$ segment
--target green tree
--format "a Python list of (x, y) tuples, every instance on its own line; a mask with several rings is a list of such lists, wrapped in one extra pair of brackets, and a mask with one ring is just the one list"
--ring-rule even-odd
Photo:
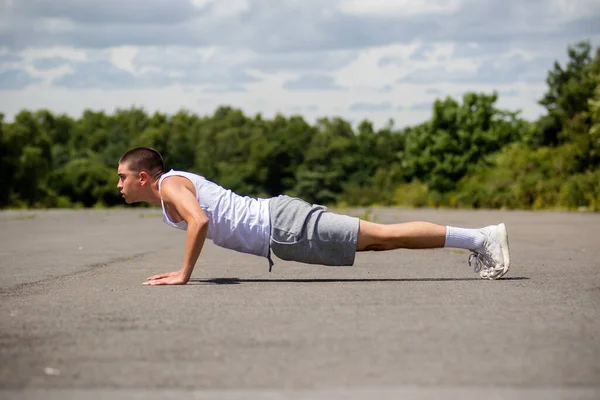
[(594, 70), (598, 70), (600, 61), (597, 50), (596, 58), (592, 60), (590, 41), (582, 41), (573, 46), (568, 46), (568, 60), (564, 69), (558, 62), (554, 63), (553, 69), (549, 71), (546, 81), (548, 89), (539, 103), (547, 109), (548, 114), (539, 119), (539, 134), (534, 137), (531, 144), (535, 147), (546, 146), (555, 146), (573, 140), (578, 133), (578, 128), (568, 126), (573, 123), (586, 125), (590, 122), (581, 116), (588, 111), (588, 99), (592, 97), (596, 84), (594, 78)]
[(4, 114), (0, 112), (0, 173), (3, 178), (0, 181), (0, 208), (6, 207), (9, 203), (10, 195), (14, 181), (12, 177), (14, 173), (14, 167), (10, 162), (11, 150), (5, 132)]
[(407, 175), (407, 180), (416, 179), (428, 185), (431, 190), (443, 193), (454, 189), (456, 182), (477, 166), (478, 162), (486, 155), (497, 151), (506, 145), (519, 139), (524, 124), (518, 117), (518, 113), (496, 109), (497, 94), (488, 95), (482, 94), (468, 93), (463, 96), (463, 105), (451, 98), (435, 101), (433, 108), (433, 115), (430, 121), (409, 130), (406, 139), (403, 167)]
[(590, 156), (597, 166), (600, 159), (600, 73), (595, 74), (596, 85), (593, 97), (588, 100), (588, 104), (590, 115), (590, 128), (589, 132), (590, 146)]
[(266, 174), (264, 182), (264, 190), (268, 195), (275, 196), (281, 194), (292, 192), (296, 184), (296, 174), (298, 170), (303, 163), (307, 154), (307, 143), (311, 143), (312, 139), (316, 132), (315, 128), (311, 126), (300, 116), (294, 116), (288, 119), (281, 115), (277, 115), (273, 120), (265, 124), (265, 136), (270, 146), (267, 148), (270, 150), (265, 156), (261, 163), (266, 169)]
[(307, 123), (301, 116), (264, 118), (259, 114), (251, 117), (229, 106), (220, 106), (213, 114), (199, 117), (184, 109), (173, 115), (158, 113), (149, 115), (141, 108), (118, 109), (114, 113), (86, 110), (77, 118), (54, 114), (48, 110), (22, 111), (8, 124), (0, 113), (0, 207), (39, 207), (113, 205), (122, 203), (116, 188), (116, 164), (122, 153), (134, 146), (151, 146), (164, 154), (167, 168), (191, 170), (243, 195), (272, 196), (282, 193), (299, 196), (311, 202), (330, 204), (342, 202), (350, 205), (395, 204), (440, 206), (535, 208), (585, 208), (597, 210), (600, 206), (600, 48), (592, 54), (590, 42), (580, 42), (568, 48), (568, 60), (564, 67), (556, 62), (547, 77), (548, 90), (539, 101), (547, 110), (546, 115), (532, 122), (523, 120), (518, 112), (497, 109), (497, 95), (467, 93), (460, 101), (449, 97), (435, 101), (431, 120), (400, 130), (394, 129), (392, 120), (378, 131), (368, 119), (360, 122), (355, 131), (350, 123), (340, 118), (322, 118), (314, 124)]
[(23, 111), (16, 115), (14, 124), (3, 124), (3, 174), (3, 180), (8, 187), (10, 202), (23, 206), (33, 206), (42, 201), (47, 193), (46, 179), (51, 170), (52, 164), (51, 140), (41, 127), (38, 120), (34, 114), (28, 111)]
[(57, 171), (53, 180), (53, 190), (63, 196), (67, 196), (72, 203), (81, 205), (85, 207), (91, 207), (97, 204), (108, 205), (114, 205), (119, 204), (122, 200), (116, 187), (115, 168), (109, 168), (97, 159), (91, 158), (79, 158), (71, 161), (63, 168)]
[(323, 118), (318, 120), (315, 134), (308, 146), (306, 155), (303, 163), (298, 169), (296, 176), (296, 185), (292, 192), (310, 202), (325, 204), (334, 203), (337, 199), (338, 194), (342, 192), (344, 181), (356, 171), (355, 156), (357, 148), (354, 133), (350, 124), (340, 118), (328, 119)]

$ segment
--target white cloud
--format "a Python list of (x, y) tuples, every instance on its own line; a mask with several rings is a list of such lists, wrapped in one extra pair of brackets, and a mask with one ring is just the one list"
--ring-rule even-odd
[(407, 45), (397, 45), (377, 47), (366, 50), (353, 62), (340, 69), (335, 73), (336, 81), (345, 87), (361, 88), (376, 87), (383, 87), (394, 84), (398, 79), (408, 75), (415, 71), (443, 66), (449, 71), (463, 71), (470, 72), (475, 71), (479, 63), (474, 59), (452, 58), (454, 47), (452, 43), (437, 43), (433, 45), (432, 50), (426, 53), (424, 59), (420, 61), (416, 61), (410, 58), (421, 45), (418, 41)]
[(128, 72), (134, 73), (136, 72), (136, 68), (133, 63), (134, 58), (138, 53), (139, 49), (135, 47), (129, 46), (124, 46), (120, 47), (112, 48), (108, 50), (110, 60), (112, 64), (121, 69)]
[(246, 11), (250, 10), (250, 4), (249, 0), (232, 0), (226, 1), (220, 0), (222, 1), (215, 2), (211, 13), (214, 17), (221, 18), (228, 17), (233, 15), (237, 15)]
[(250, 9), (251, 5), (249, 0), (223, 0), (219, 1), (215, 0), (191, 0), (191, 3), (196, 7), (208, 10), (211, 17), (224, 18), (237, 15)]
[[(182, 107), (200, 113), (209, 113), (223, 103), (239, 107), (248, 113), (260, 112), (266, 116), (281, 112), (285, 114), (301, 111), (306, 118), (337, 115), (352, 120), (370, 119), (377, 124), (385, 124), (390, 117), (404, 125), (421, 122), (431, 114), (426, 105), (445, 95), (457, 96), (469, 90), (490, 93), (495, 90), (501, 92), (499, 104), (509, 109), (523, 109), (525, 117), (534, 118), (544, 110), (536, 103), (545, 91), (545, 75), (556, 59), (564, 63), (567, 45), (589, 37), (596, 46), (600, 41), (600, 26), (592, 21), (600, 19), (600, 3), (596, 0), (435, 0), (429, 1), (387, 0), (128, 0), (126, 7), (117, 8), (117, 0), (98, 1), (64, 0), (23, 0), (14, 4), (10, 13), (0, 11), (0, 70), (6, 91), (0, 90), (0, 110), (9, 118), (21, 109), (49, 108), (76, 115), (86, 108), (111, 109), (135, 105), (170, 113)], [(8, 13), (18, 18), (9, 21)]]
[(600, 2), (597, 0), (551, 0), (550, 4), (550, 8), (558, 14), (569, 20), (576, 19), (588, 16), (593, 13), (592, 10), (596, 9), (596, 10), (600, 9)]
[(54, 33), (60, 33), (71, 32), (76, 29), (76, 24), (70, 20), (66, 18), (42, 18), (32, 27), (35, 32), (39, 32), (39, 34)]
[(45, 70), (41, 70), (29, 67), (26, 70), (32, 77), (41, 78), (45, 85), (50, 85), (52, 81), (73, 72), (73, 68), (69, 65), (62, 65), (62, 66), (55, 68)]
[(413, 43), (413, 44), (376, 47), (369, 49), (363, 51), (357, 59), (353, 62), (340, 69), (335, 73), (336, 81), (343, 86), (352, 88), (361, 87), (383, 86), (395, 82), (399, 75), (406, 71), (406, 67), (399, 65), (390, 65), (380, 68), (378, 65), (380, 60), (385, 57), (393, 58), (401, 63), (406, 60), (419, 44)]
[(156, 66), (164, 69), (177, 70), (193, 70), (201, 68), (211, 68), (217, 71), (238, 67), (250, 61), (256, 56), (253, 52), (245, 50), (237, 51), (233, 51), (227, 48), (215, 46), (209, 47), (165, 46), (147, 46), (139, 49), (131, 60), (134, 68), (152, 66)]
[(461, 0), (421, 0), (417, 1), (413, 0), (338, 0), (338, 7), (342, 12), (350, 14), (370, 14), (388, 16), (392, 14), (404, 16), (410, 16), (426, 14), (444, 14), (456, 11), (461, 4)]
[[(22, 52), (23, 61), (20, 64), (20, 68), (28, 73), (32, 77), (41, 79), (39, 85), (46, 88), (51, 82), (51, 81), (67, 74), (73, 72), (73, 68), (67, 64), (62, 65), (55, 68), (45, 69), (38, 69), (35, 65), (37, 60), (61, 58), (70, 61), (76, 61), (80, 62), (87, 61), (90, 54), (83, 50), (62, 46), (61, 47), (39, 48), (34, 48), (28, 49)], [(25, 103), (22, 108), (29, 108)]]
[(217, 49), (216, 47), (206, 47), (202, 48), (198, 48), (193, 50), (200, 56), (201, 60), (205, 63), (211, 60), (213, 56), (214, 56)]
[(60, 46), (56, 47), (45, 47), (47, 48), (40, 47), (30, 48), (22, 52), (22, 54), (26, 61), (30, 63), (33, 59), (40, 58), (44, 58), (59, 57), (74, 61), (87, 61), (89, 52), (85, 50), (66, 46)]
[[(199, 115), (210, 114), (220, 105), (229, 105), (242, 108), (247, 115), (262, 113), (267, 119), (278, 113), (289, 115), (302, 111), (302, 115), (312, 123), (319, 117), (341, 116), (349, 120), (370, 119), (377, 126), (384, 126), (390, 117), (395, 120), (398, 127), (417, 124), (429, 118), (431, 109), (411, 110), (412, 104), (431, 103), (437, 98), (451, 95), (456, 98), (468, 90), (490, 93), (499, 87), (491, 85), (470, 85), (440, 84), (435, 87), (441, 94), (427, 93), (428, 87), (407, 84), (397, 85), (387, 93), (370, 92), (367, 98), (364, 90), (358, 88), (341, 91), (326, 91), (318, 90), (290, 91), (283, 89), (284, 83), (294, 76), (287, 73), (264, 75), (264, 80), (247, 84), (245, 92), (221, 92), (217, 89), (203, 90), (203, 86), (175, 85), (167, 87), (130, 90), (114, 90), (80, 89), (75, 91), (62, 88), (32, 87), (16, 92), (0, 92), (0, 107), (7, 117), (16, 114), (25, 104), (28, 109), (45, 108), (78, 116), (87, 108), (112, 112), (118, 107), (127, 108), (133, 105), (144, 107), (148, 112), (174, 113), (181, 109), (186, 109)], [(520, 84), (507, 86), (507, 90), (517, 90), (521, 95), (517, 97), (500, 97), (499, 106), (512, 110), (525, 109), (525, 117), (534, 118), (542, 109), (534, 103), (543, 94), (545, 87), (541, 84), (535, 85)], [(385, 107), (388, 103), (403, 109), (378, 111), (377, 107), (351, 110), (352, 105), (361, 102)]]
[(453, 55), (455, 45), (452, 43), (434, 43), (431, 50), (425, 53), (425, 58), (432, 61), (439, 62), (443, 62), (450, 61)]
[(217, 0), (191, 0), (191, 4), (199, 8), (202, 8), (210, 4), (215, 2)]

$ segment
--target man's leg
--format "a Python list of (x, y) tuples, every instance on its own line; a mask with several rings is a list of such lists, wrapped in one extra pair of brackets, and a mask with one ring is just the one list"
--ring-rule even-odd
[(468, 263), (473, 259), (475, 264), (475, 270), (483, 279), (497, 279), (503, 276), (509, 270), (510, 258), (508, 243), (508, 236), (504, 224), (492, 225), (479, 229), (470, 229), (440, 225), (428, 222), (419, 221), (395, 224), (379, 224), (360, 220), (357, 242), (357, 251), (382, 251), (402, 248), (409, 249), (426, 249), (448, 247), (467, 249), (474, 252)]
[(360, 220), (357, 247), (357, 251), (378, 251), (391, 250), (400, 248), (413, 249), (439, 248), (444, 247), (446, 240), (446, 236), (447, 230), (446, 226), (420, 221), (386, 225)]

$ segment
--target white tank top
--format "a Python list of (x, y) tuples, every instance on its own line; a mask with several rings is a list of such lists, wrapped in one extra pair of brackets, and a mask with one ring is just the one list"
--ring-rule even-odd
[[(209, 220), (207, 238), (212, 240), (218, 246), (260, 256), (268, 257), (269, 253), (270, 230), (269, 199), (259, 199), (241, 196), (210, 181), (199, 175), (190, 172), (178, 171), (172, 169), (159, 178), (159, 190), (163, 180), (170, 176), (183, 176), (192, 182), (196, 190), (196, 199)], [(187, 224), (185, 220), (178, 223), (171, 221), (165, 209), (164, 203), (161, 198), (163, 214), (163, 221), (169, 225), (182, 230), (187, 230)]]

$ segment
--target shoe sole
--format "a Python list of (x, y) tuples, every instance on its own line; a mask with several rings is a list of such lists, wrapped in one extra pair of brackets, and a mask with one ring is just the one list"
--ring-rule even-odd
[(500, 223), (498, 227), (496, 236), (501, 246), (504, 262), (504, 267), (502, 273), (493, 279), (498, 279), (504, 276), (508, 271), (510, 267), (510, 256), (508, 235), (506, 227), (504, 223)]

